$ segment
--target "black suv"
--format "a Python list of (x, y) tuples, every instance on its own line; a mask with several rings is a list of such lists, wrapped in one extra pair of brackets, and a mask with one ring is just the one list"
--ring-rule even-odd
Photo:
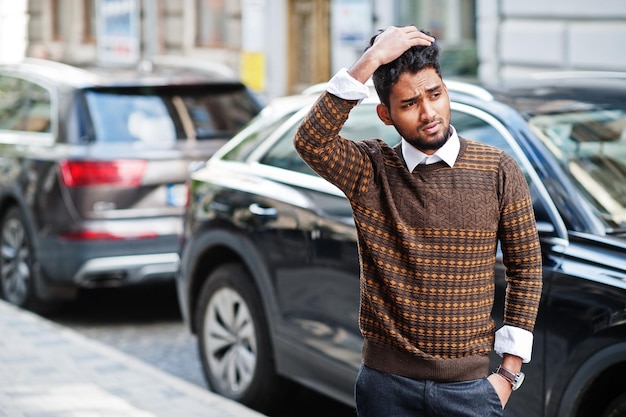
[[(315, 174), (297, 155), (292, 144), (295, 131), (317, 94), (312, 93), (271, 102), (254, 122), (229, 142), (202, 168), (191, 175), (189, 204), (185, 218), (184, 243), (177, 289), (183, 316), (197, 336), (208, 386), (216, 392), (258, 408), (268, 407), (285, 393), (285, 381), (294, 381), (353, 405), (353, 387), (360, 360), (362, 340), (358, 329), (359, 275), (356, 233), (349, 203), (339, 190)], [(542, 244), (544, 283), (531, 363), (524, 366), (527, 382), (512, 396), (506, 408), (506, 416), (541, 417), (626, 417), (626, 385), (621, 379), (626, 373), (626, 88), (623, 80), (568, 79), (559, 74), (527, 86), (494, 93), (465, 83), (446, 82), (451, 97), (452, 123), (461, 136), (495, 145), (516, 157), (529, 183)], [(352, 111), (341, 135), (348, 138), (378, 137), (395, 144), (399, 139), (394, 129), (379, 122), (375, 110), (376, 100), (366, 100)], [(496, 302), (492, 316), (501, 326), (505, 284), (503, 264), (496, 264)]]
[(136, 283), (151, 279), (173, 279), (179, 263), (178, 251), (186, 196), (185, 182), (190, 164), (205, 160), (260, 111), (261, 104), (241, 82), (218, 71), (144, 65), (144, 70), (116, 69), (83, 69), (49, 61), (28, 59), (19, 64), (0, 66), (0, 254), (0, 295), (12, 304), (37, 310), (54, 301), (75, 297), (78, 288)]

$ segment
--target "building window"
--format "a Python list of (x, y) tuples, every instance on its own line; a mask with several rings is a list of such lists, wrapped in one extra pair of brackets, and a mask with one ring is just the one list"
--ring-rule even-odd
[(437, 39), (442, 51), (440, 63), (444, 76), (476, 76), (478, 64), (476, 46), (476, 30), (475, 26), (476, 16), (476, 0), (399, 0), (397, 4), (398, 22), (403, 25), (414, 24), (419, 28), (427, 30)]
[(226, 0), (196, 0), (196, 45), (206, 47), (217, 47), (222, 48), (226, 47), (228, 43), (227, 31)]

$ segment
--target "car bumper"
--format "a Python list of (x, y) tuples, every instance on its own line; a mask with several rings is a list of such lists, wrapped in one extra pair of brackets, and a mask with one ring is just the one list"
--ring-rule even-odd
[(58, 284), (89, 288), (127, 285), (151, 280), (168, 279), (174, 279), (180, 263), (178, 254), (180, 243), (178, 236), (161, 236), (153, 239), (142, 239), (119, 241), (67, 241), (51, 238), (40, 242), (38, 258), (43, 275), (49, 284)]
[(162, 278), (173, 278), (179, 266), (179, 255), (176, 253), (161, 253), (159, 254), (120, 256), (91, 259), (85, 262), (76, 273), (73, 278), (73, 282), (81, 287), (99, 287), (134, 283)]

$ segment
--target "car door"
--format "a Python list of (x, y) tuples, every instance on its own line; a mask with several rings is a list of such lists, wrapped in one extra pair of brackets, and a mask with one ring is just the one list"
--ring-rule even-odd
[[(265, 228), (265, 241), (278, 242), (283, 253), (282, 259), (274, 259), (276, 295), (279, 302), (285, 334), (293, 343), (301, 359), (316, 363), (320, 371), (316, 378), (343, 391), (351, 392), (360, 361), (362, 341), (358, 326), (359, 296), (359, 261), (356, 232), (349, 202), (339, 190), (315, 174), (298, 155), (293, 146), (293, 138), (302, 118), (296, 118), (290, 127), (266, 150), (261, 150), (255, 172), (288, 186), (308, 202), (308, 207), (291, 207), (297, 229), (289, 232), (290, 240), (285, 239), (287, 231), (276, 228), (270, 231)], [(390, 142), (397, 141), (399, 137), (395, 129), (380, 122), (376, 116), (374, 104), (364, 104), (354, 109), (340, 135), (353, 139), (381, 137)], [(292, 251), (296, 248), (307, 249), (306, 260), (299, 251), (285, 258), (284, 252), (288, 246)], [(296, 374), (303, 370), (293, 369)]]
[[(453, 103), (451, 119), (453, 125), (461, 137), (484, 142), (502, 149), (514, 157), (520, 166), (528, 182), (542, 245), (544, 287), (534, 332), (534, 342), (531, 362), (523, 366), (527, 382), (512, 396), (507, 405), (507, 416), (543, 416), (544, 381), (544, 373), (546, 357), (545, 341), (546, 317), (542, 312), (547, 310), (547, 295), (549, 291), (549, 283), (561, 261), (561, 253), (556, 249), (565, 241), (558, 237), (564, 235), (564, 229), (546, 190), (517, 142), (511, 133), (513, 129), (508, 129), (498, 120), (490, 114), (475, 107), (459, 103)], [(502, 253), (498, 249), (496, 269), (496, 288), (495, 301), (492, 313), (498, 329), (502, 324), (506, 286), (505, 269), (502, 260)], [(502, 360), (494, 353), (491, 358), (493, 371)]]
[(27, 219), (33, 219), (38, 224), (48, 224), (48, 212), (60, 200), (59, 195), (54, 193), (47, 183), (50, 170), (54, 167), (56, 154), (55, 145), (55, 134), (59, 129), (57, 117), (58, 109), (56, 90), (24, 78), (3, 73), (0, 77), (0, 173), (0, 189), (2, 193), (18, 200), (18, 204), (28, 211)]

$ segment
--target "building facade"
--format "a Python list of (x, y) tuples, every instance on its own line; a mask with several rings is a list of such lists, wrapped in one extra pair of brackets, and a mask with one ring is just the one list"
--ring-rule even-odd
[(584, 0), (478, 0), (476, 20), (479, 58), (479, 78), (485, 84), (501, 84), (511, 80), (543, 72), (566, 71), (591, 71), (626, 72), (626, 57), (623, 46), (626, 42), (626, 0), (603, 0), (592, 3)]
[(27, 0), (0, 0), (0, 63), (18, 61), (24, 56), (26, 50), (27, 40)]
[[(341, 67), (350, 65), (362, 51), (373, 33), (390, 25), (414, 24), (429, 31), (438, 38), (443, 49), (442, 62), (445, 76), (478, 77), (480, 81), (490, 84), (540, 71), (585, 70), (626, 71), (626, 58), (619, 48), (626, 39), (626, 0), (601, 0), (594, 9), (582, 0), (411, 0), (39, 0), (0, 0), (0, 28), (5, 28), (4, 21), (22, 22), (27, 43), (20, 48), (26, 56), (47, 58), (74, 64), (135, 65), (143, 60), (169, 59), (184, 65), (210, 65), (218, 63), (230, 69), (254, 89), (269, 98), (299, 91), (313, 84), (325, 81)], [(0, 29), (0, 61), (6, 60), (3, 45), (19, 37)], [(7, 15), (7, 4), (27, 3), (23, 8), (11, 7)]]
[(349, 65), (360, 54), (374, 31), (395, 24), (418, 24), (423, 28), (434, 27), (433, 33), (453, 48), (462, 43), (468, 46), (472, 59), (466, 67), (475, 72), (474, 0), (314, 0), (28, 0), (28, 46), (25, 52), (27, 56), (46, 58), (76, 64), (125, 65), (135, 61), (166, 57), (183, 60), (191, 65), (218, 62), (232, 69), (256, 90), (270, 97), (296, 92), (312, 84), (325, 81), (339, 68)]

